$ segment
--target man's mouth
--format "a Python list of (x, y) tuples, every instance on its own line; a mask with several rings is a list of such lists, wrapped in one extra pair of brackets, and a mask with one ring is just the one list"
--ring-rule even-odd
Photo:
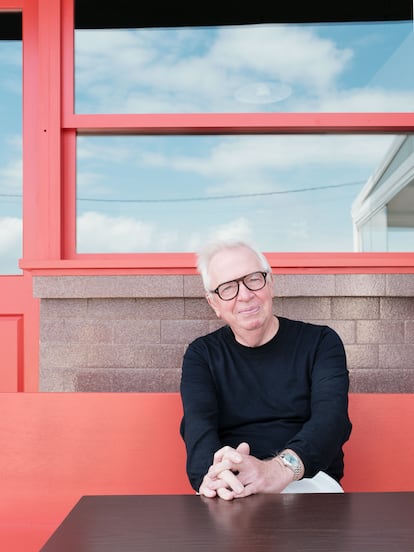
[(259, 306), (252, 306), (247, 308), (239, 310), (239, 314), (244, 315), (251, 315), (256, 314), (259, 312), (260, 308)]

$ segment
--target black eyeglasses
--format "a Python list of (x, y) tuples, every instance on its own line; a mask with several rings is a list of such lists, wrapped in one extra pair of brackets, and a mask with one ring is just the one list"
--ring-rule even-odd
[(212, 292), (217, 294), (222, 300), (227, 301), (234, 299), (238, 295), (240, 282), (243, 282), (244, 286), (251, 291), (257, 291), (265, 287), (266, 282), (267, 272), (263, 271), (257, 271), (259, 272), (254, 272), (237, 279), (220, 284), (216, 289), (212, 290)]

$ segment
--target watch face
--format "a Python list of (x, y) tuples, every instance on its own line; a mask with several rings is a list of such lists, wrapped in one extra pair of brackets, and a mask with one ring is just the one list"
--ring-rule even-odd
[(291, 465), (296, 467), (298, 466), (298, 462), (297, 458), (293, 455), (289, 453), (285, 453), (283, 456), (286, 462)]

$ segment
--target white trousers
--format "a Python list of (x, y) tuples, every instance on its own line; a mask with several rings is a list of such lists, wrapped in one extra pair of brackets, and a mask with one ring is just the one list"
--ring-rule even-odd
[(340, 484), (330, 476), (324, 472), (320, 471), (312, 478), (304, 478), (298, 481), (294, 481), (287, 486), (281, 493), (342, 493), (344, 492)]

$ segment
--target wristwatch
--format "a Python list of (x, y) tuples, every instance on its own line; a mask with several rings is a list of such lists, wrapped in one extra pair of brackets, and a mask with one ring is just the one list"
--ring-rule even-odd
[(302, 477), (304, 468), (302, 462), (298, 456), (292, 452), (286, 450), (279, 453), (277, 457), (281, 460), (284, 465), (293, 471), (294, 475), (294, 481), (298, 480)]

